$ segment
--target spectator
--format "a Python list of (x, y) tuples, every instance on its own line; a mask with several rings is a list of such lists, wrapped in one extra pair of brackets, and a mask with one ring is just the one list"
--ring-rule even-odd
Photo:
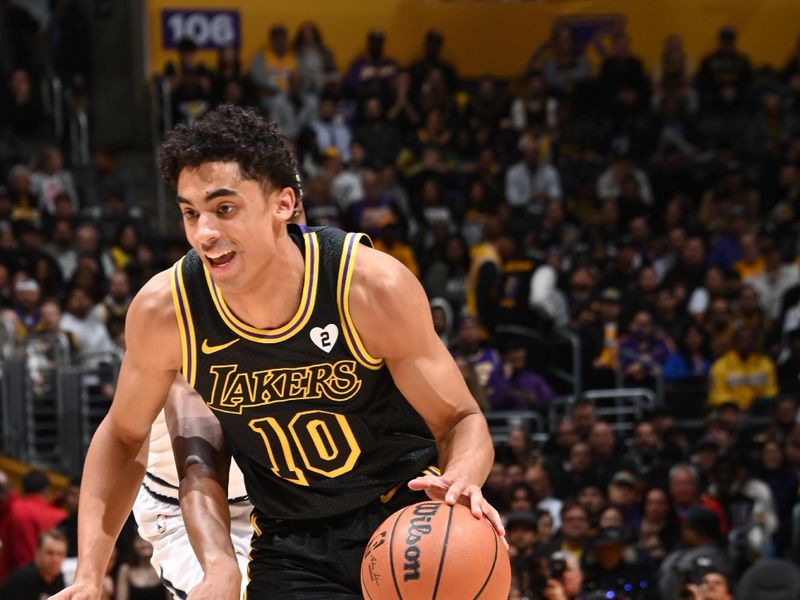
[(413, 89), (416, 93), (420, 90), (423, 84), (434, 70), (438, 71), (442, 74), (447, 88), (451, 90), (455, 89), (457, 82), (457, 75), (453, 65), (441, 59), (441, 53), (444, 43), (444, 37), (441, 31), (434, 29), (429, 29), (426, 33), (424, 40), (423, 57), (411, 64), (410, 71)]
[(13, 309), (16, 337), (17, 341), (23, 341), (27, 336), (40, 332), (40, 315), (41, 293), (39, 285), (32, 279), (21, 277), (14, 286), (14, 305)]
[(117, 340), (123, 335), (126, 315), (132, 299), (130, 278), (125, 271), (116, 271), (111, 275), (108, 288), (109, 292), (92, 310), (91, 317), (104, 324), (112, 340)]
[(527, 76), (524, 89), (512, 102), (510, 112), (510, 118), (512, 127), (521, 133), (533, 128), (549, 131), (557, 128), (558, 100), (547, 92), (543, 77), (540, 72), (533, 72)]
[(538, 545), (537, 534), (537, 523), (535, 514), (530, 511), (522, 511), (518, 510), (508, 514), (505, 524), (509, 546), (509, 553), (511, 560), (512, 577), (522, 589), (529, 589), (531, 573), (536, 569), (536, 558), (535, 551)]
[(338, 77), (334, 56), (331, 50), (324, 43), (319, 29), (315, 23), (307, 21), (299, 25), (294, 39), (293, 46), (298, 68), (302, 75), (305, 93), (318, 96), (328, 83), (335, 83)]
[(412, 248), (401, 239), (401, 228), (398, 219), (395, 215), (387, 215), (379, 219), (380, 226), (374, 241), (375, 248), (392, 256), (400, 262), (418, 278), (420, 274), (420, 268)]
[(711, 571), (704, 574), (697, 589), (696, 600), (734, 600), (733, 592), (730, 579), (725, 573), (715, 571)]
[(345, 163), (349, 163), (351, 158), (350, 151), (352, 136), (350, 131), (343, 121), (342, 116), (337, 114), (337, 106), (335, 97), (328, 95), (323, 95), (320, 102), (318, 118), (311, 123), (311, 127), (315, 134), (317, 145), (320, 151), (324, 152), (331, 148), (336, 150), (341, 160)]
[(650, 183), (645, 172), (633, 165), (630, 155), (629, 149), (618, 144), (612, 151), (612, 161), (609, 167), (597, 178), (597, 194), (600, 199), (618, 198), (622, 195), (624, 182), (631, 178), (635, 183), (642, 202), (645, 206), (650, 206), (653, 201), (653, 196)]
[(179, 60), (177, 68), (170, 63), (165, 67), (165, 76), (172, 90), (172, 116), (173, 122), (192, 123), (212, 108), (212, 75), (205, 65), (197, 61), (197, 45), (192, 39), (185, 37), (179, 41), (177, 48)]
[(717, 516), (718, 526), (723, 535), (727, 534), (728, 529), (727, 520), (724, 510), (718, 501), (706, 494), (702, 494), (699, 485), (697, 469), (689, 463), (677, 463), (669, 470), (669, 485), (668, 489), (672, 508), (682, 523), (693, 508), (701, 507), (709, 510)]
[(424, 278), (424, 287), (429, 297), (443, 297), (449, 301), (456, 314), (460, 313), (466, 301), (466, 291), (469, 268), (469, 256), (467, 247), (463, 239), (457, 233), (447, 237), (441, 257), (436, 259), (429, 267)]
[(691, 81), (693, 68), (690, 60), (686, 53), (681, 36), (674, 34), (665, 37), (662, 51), (653, 73), (653, 83), (654, 87), (653, 104), (657, 107), (667, 98), (674, 98), (678, 100), (681, 106), (690, 112), (695, 112), (698, 107), (698, 98)]
[(126, 599), (145, 598), (154, 600), (158, 599), (169, 600), (171, 595), (163, 585), (158, 573), (149, 562), (154, 551), (151, 544), (137, 535), (132, 542), (132, 551), (131, 558), (120, 566), (117, 574), (115, 590), (118, 598)]
[(316, 120), (318, 108), (318, 101), (316, 96), (304, 93), (304, 87), (303, 74), (298, 70), (291, 70), (288, 76), (287, 90), (275, 93), (270, 103), (270, 120), (276, 123), (282, 132), (291, 140), (296, 140), (301, 130)]
[(773, 498), (778, 521), (778, 527), (775, 533), (775, 539), (777, 554), (780, 555), (789, 545), (791, 541), (792, 521), (792, 508), (797, 498), (798, 476), (789, 469), (786, 463), (782, 446), (777, 440), (767, 440), (761, 448), (758, 466), (756, 472), (759, 480), (769, 486)]
[(752, 74), (750, 62), (747, 56), (739, 52), (736, 47), (737, 32), (732, 26), (724, 26), (719, 33), (719, 45), (715, 51), (703, 59), (697, 77), (696, 83), (704, 109), (708, 112), (724, 112), (738, 109), (742, 107)]
[(445, 347), (449, 347), (453, 328), (453, 311), (450, 304), (445, 298), (439, 297), (431, 297), (430, 304), (434, 328)]
[(743, 326), (736, 330), (733, 341), (733, 348), (716, 361), (711, 368), (709, 399), (709, 405), (714, 406), (727, 402), (733, 402), (746, 411), (757, 398), (770, 398), (778, 394), (775, 365), (771, 359), (759, 351), (759, 331)]
[(7, 559), (9, 534), (9, 528), (11, 524), (11, 509), (12, 505), (17, 499), (17, 494), (11, 485), (8, 475), (5, 471), (0, 470), (0, 585), (8, 575), (9, 563)]
[(796, 264), (784, 264), (781, 250), (775, 246), (766, 251), (764, 271), (746, 280), (758, 292), (759, 302), (765, 314), (771, 321), (776, 321), (780, 316), (782, 298), (787, 291), (800, 283), (800, 267)]
[(655, 379), (660, 376), (670, 352), (670, 347), (668, 341), (658, 333), (654, 327), (650, 313), (646, 311), (639, 311), (633, 318), (629, 328), (629, 333), (620, 340), (620, 369), (624, 382), (629, 385), (646, 386), (654, 386)]
[(272, 101), (279, 92), (289, 92), (290, 73), (298, 68), (295, 55), (290, 46), (286, 27), (280, 24), (275, 24), (270, 28), (266, 47), (255, 55), (250, 64), (249, 76), (256, 88), (259, 95), (262, 111), (269, 115)]
[(348, 91), (357, 98), (361, 99), (372, 96), (384, 98), (388, 96), (390, 83), (399, 71), (395, 60), (384, 55), (385, 33), (379, 29), (371, 29), (367, 36), (367, 52), (354, 60), (349, 67), (345, 80)]
[(561, 200), (561, 184), (557, 169), (543, 161), (539, 140), (534, 135), (526, 135), (520, 141), (520, 149), (523, 155), (522, 160), (509, 168), (506, 174), (506, 198), (511, 207), (536, 215), (541, 215), (550, 200)]
[(30, 72), (23, 68), (16, 68), (9, 77), (7, 90), (0, 91), (0, 106), (4, 112), (0, 118), (0, 127), (7, 128), (18, 136), (18, 143), (25, 146), (25, 140), (35, 138), (42, 126), (43, 119), (41, 104), (32, 84)]
[(40, 157), (38, 168), (31, 176), (31, 183), (33, 192), (37, 196), (40, 209), (45, 213), (51, 214), (55, 213), (55, 199), (61, 193), (67, 193), (73, 202), (77, 204), (77, 194), (74, 181), (70, 172), (64, 169), (63, 158), (60, 150), (52, 147), (45, 149)]
[(772, 536), (778, 528), (778, 516), (771, 490), (764, 482), (749, 475), (747, 465), (736, 451), (732, 451), (721, 456), (714, 467), (708, 493), (724, 506), (729, 517), (731, 529), (730, 535), (731, 543), (730, 554), (736, 568), (749, 566), (756, 558), (773, 553)]
[(686, 518), (681, 527), (681, 535), (685, 548), (677, 550), (667, 556), (662, 563), (658, 575), (658, 586), (660, 597), (666, 600), (676, 600), (681, 584), (686, 580), (693, 582), (699, 579), (697, 568), (700, 565), (728, 574), (733, 572), (726, 555), (718, 545), (720, 538), (719, 521), (714, 513), (704, 508), (695, 508), (687, 513)]
[(778, 386), (783, 392), (792, 393), (797, 393), (800, 389), (800, 328), (789, 331), (787, 343), (788, 347), (788, 355), (782, 359), (777, 366), (777, 372)]
[(77, 361), (80, 365), (90, 368), (96, 367), (101, 362), (109, 360), (108, 353), (114, 352), (114, 345), (104, 324), (89, 317), (94, 305), (88, 291), (80, 287), (73, 287), (67, 296), (66, 311), (61, 322), (62, 330), (72, 336), (76, 347)]
[(537, 70), (540, 64), (546, 86), (560, 97), (573, 97), (591, 77), (591, 69), (582, 50), (575, 44), (571, 29), (566, 26), (553, 27), (551, 37), (535, 51), (528, 63), (528, 72)]
[(727, 353), (732, 347), (735, 330), (729, 303), (727, 299), (718, 297), (711, 302), (704, 325), (705, 331), (709, 335), (711, 347), (712, 357), (718, 358)]
[(642, 111), (649, 105), (649, 83), (645, 74), (643, 65), (640, 59), (630, 53), (630, 38), (625, 32), (619, 32), (613, 36), (613, 53), (603, 61), (598, 83), (601, 90), (604, 103), (617, 118), (633, 115)]
[(615, 474), (623, 470), (632, 468), (623, 458), (619, 451), (617, 437), (608, 422), (597, 419), (593, 424), (587, 439), (592, 459), (594, 473), (599, 484), (606, 486)]
[(48, 477), (42, 471), (32, 470), (23, 477), (22, 488), (22, 495), (11, 503), (9, 510), (3, 554), (5, 566), (4, 572), (8, 573), (27, 564), (34, 559), (37, 548), (37, 536), (53, 528), (66, 517), (66, 513), (48, 502), (46, 496), (49, 485)]
[(362, 122), (355, 131), (354, 140), (363, 146), (372, 164), (378, 167), (394, 164), (400, 151), (402, 144), (401, 136), (394, 124), (386, 119), (381, 99), (377, 97), (369, 97), (365, 102)]
[(340, 212), (345, 213), (351, 208), (353, 204), (365, 196), (360, 173), (346, 166), (343, 162), (338, 150), (332, 146), (324, 151), (323, 175), (331, 181), (330, 188), (332, 196)]
[(758, 275), (763, 272), (765, 265), (764, 259), (760, 252), (757, 242), (756, 236), (750, 232), (742, 234), (739, 241), (739, 245), (741, 249), (741, 259), (736, 262), (734, 266), (737, 272), (743, 280), (750, 277)]
[(667, 381), (705, 380), (710, 370), (710, 348), (708, 336), (698, 325), (692, 323), (685, 327), (682, 334), (678, 336), (677, 349), (671, 352), (664, 366), (663, 375)]
[(64, 589), (65, 584), (61, 569), (67, 551), (67, 540), (62, 532), (52, 529), (37, 534), (36, 549), (31, 563), (21, 567), (11, 573), (4, 583), (0, 587), (0, 600), (39, 600), (48, 597)]
[(562, 524), (559, 534), (551, 546), (552, 550), (560, 551), (573, 557), (576, 561), (580, 562), (588, 545), (591, 534), (590, 532), (588, 514), (584, 508), (576, 502), (568, 502), (563, 505), (561, 516)]
[(591, 559), (587, 561), (584, 570), (584, 585), (582, 589), (590, 594), (602, 594), (608, 598), (619, 596), (641, 599), (651, 598), (649, 573), (643, 568), (626, 560), (625, 554), (626, 544), (624, 530), (616, 527), (606, 527), (600, 529), (592, 539), (591, 544), (592, 548)]
[(464, 358), (474, 367), (478, 377), (479, 384), (485, 388), (492, 373), (500, 364), (499, 357), (494, 349), (482, 343), (480, 339), (480, 324), (477, 318), (469, 316), (463, 316), (460, 321), (457, 328), (457, 335), (455, 347), (453, 354), (456, 358), (460, 356)]
[(554, 530), (560, 529), (561, 525), (561, 512), (563, 505), (563, 501), (554, 496), (551, 485), (549, 476), (546, 470), (539, 464), (529, 465), (524, 476), (526, 482), (530, 487), (533, 492), (533, 499), (535, 503), (535, 508), (540, 511), (545, 511), (550, 515), (551, 519), (550, 527)]
[(361, 178), (363, 186), (363, 196), (350, 206), (348, 217), (351, 230), (361, 231), (375, 237), (382, 226), (386, 224), (400, 221), (401, 210), (389, 199), (381, 194), (377, 173), (371, 169), (363, 170)]
[(538, 409), (543, 411), (555, 397), (555, 393), (543, 377), (528, 368), (528, 350), (526, 344), (520, 340), (509, 340), (504, 345), (501, 364), (491, 375), (488, 385), (490, 402), (493, 410), (525, 410)]
[(660, 488), (652, 488), (645, 495), (642, 516), (638, 530), (637, 548), (645, 554), (652, 565), (656, 568), (668, 553), (672, 552), (677, 546), (679, 539), (679, 526), (677, 518), (672, 510), (667, 492)]
[(401, 135), (406, 135), (416, 129), (420, 123), (421, 116), (416, 103), (411, 93), (412, 79), (408, 71), (399, 71), (393, 80), (391, 86), (391, 94), (386, 115), (389, 122), (397, 128)]

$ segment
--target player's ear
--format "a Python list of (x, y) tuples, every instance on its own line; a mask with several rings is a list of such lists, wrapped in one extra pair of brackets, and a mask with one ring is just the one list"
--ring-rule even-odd
[(275, 192), (274, 206), (273, 208), (277, 216), (283, 220), (288, 221), (291, 219), (294, 213), (296, 203), (294, 190), (290, 187), (284, 187)]

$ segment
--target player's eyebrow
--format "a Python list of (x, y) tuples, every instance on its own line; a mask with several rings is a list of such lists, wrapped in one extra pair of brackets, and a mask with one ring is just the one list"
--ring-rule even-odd
[[(222, 197), (238, 195), (237, 191), (227, 188), (220, 188), (206, 194), (204, 201), (208, 202), (217, 198)], [(191, 204), (191, 201), (177, 194), (176, 199), (179, 204)]]

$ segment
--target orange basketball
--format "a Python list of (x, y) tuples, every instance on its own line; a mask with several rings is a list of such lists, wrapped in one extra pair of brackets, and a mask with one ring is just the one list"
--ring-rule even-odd
[(468, 508), (461, 505), (449, 506), (439, 501), (427, 501), (408, 506), (394, 513), (381, 524), (368, 543), (361, 565), (361, 587), (366, 600), (507, 600), (510, 588), (510, 563), (506, 548), (486, 518), (476, 519)]

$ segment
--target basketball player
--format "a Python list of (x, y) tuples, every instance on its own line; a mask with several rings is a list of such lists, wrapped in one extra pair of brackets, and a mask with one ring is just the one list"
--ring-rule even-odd
[[(79, 520), (79, 559), (75, 583), (57, 598), (98, 599), (102, 570), (143, 474), (142, 446), (178, 370), (212, 409), (244, 477), (253, 509), (254, 530), (247, 592), (249, 600), (317, 598), (331, 600), (360, 598), (359, 567), (365, 544), (382, 519), (401, 507), (427, 497), (468, 504), (477, 518), (485, 514), (500, 534), (504, 533), (497, 511), (484, 500), (480, 490), (494, 458), (487, 425), (453, 360), (434, 331), (427, 300), (416, 278), (393, 258), (372, 249), (364, 236), (327, 228), (313, 230), (289, 223), (299, 191), (296, 166), (285, 138), (253, 111), (222, 105), (190, 127), (178, 126), (162, 145), (162, 175), (175, 186), (191, 251), (171, 269), (154, 277), (133, 300), (126, 325), (127, 348), (113, 405), (94, 437), (85, 464)], [(240, 576), (230, 538), (224, 445), (211, 432), (206, 440), (193, 440), (208, 456), (187, 459), (182, 466), (181, 495), (188, 533), (205, 574), (191, 598), (237, 599)], [(432, 474), (431, 465), (439, 465), (441, 476)]]
[[(165, 408), (158, 415), (151, 429), (147, 462), (144, 478), (133, 506), (133, 513), (138, 526), (139, 535), (153, 546), (151, 561), (165, 587), (178, 599), (183, 599), (202, 580), (203, 570), (193, 552), (179, 504), (179, 475), (176, 469), (176, 460), (183, 464), (187, 458), (180, 440), (187, 438), (187, 427), (193, 427), (191, 419), (181, 407), (189, 403), (197, 404), (197, 411), (203, 410), (213, 416), (195, 391), (179, 375), (170, 389)], [(227, 487), (231, 521), (231, 541), (241, 572), (246, 573), (252, 530), (250, 519), (251, 505), (247, 497), (242, 472), (232, 462)], [(175, 438), (176, 451), (174, 458), (171, 437)]]

